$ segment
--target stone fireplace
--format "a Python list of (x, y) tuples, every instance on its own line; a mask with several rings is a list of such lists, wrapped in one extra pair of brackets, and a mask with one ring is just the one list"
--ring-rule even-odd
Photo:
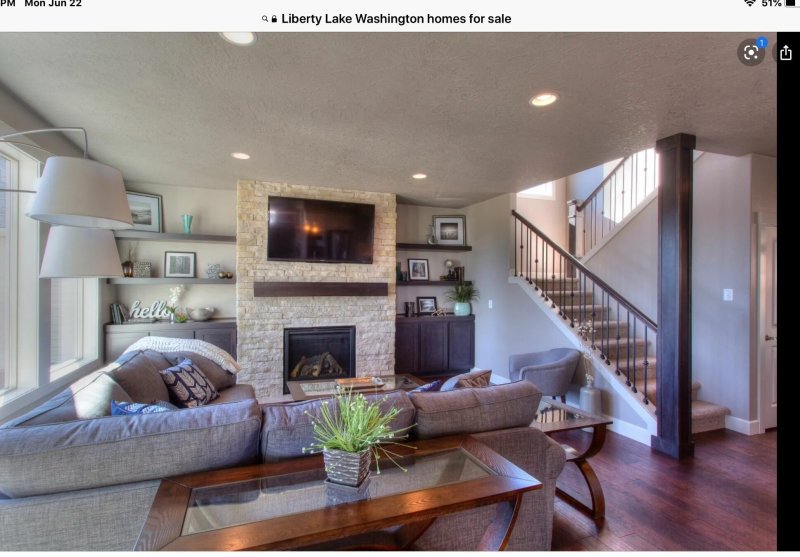
[[(238, 360), (242, 367), (238, 380), (253, 385), (259, 399), (278, 396), (285, 392), (285, 329), (354, 326), (354, 358), (349, 367), (356, 376), (392, 374), (394, 369), (394, 342), (396, 301), (395, 257), (396, 241), (396, 202), (394, 194), (389, 194), (240, 180), (237, 190), (237, 245), (236, 249)], [(271, 195), (375, 204), (375, 220), (372, 264), (271, 261), (267, 259), (268, 203)], [(318, 354), (302, 354), (309, 358)], [(346, 367), (335, 357), (339, 366)]]
[(309, 381), (355, 377), (356, 354), (356, 328), (352, 326), (336, 326), (332, 327), (284, 328), (284, 380), (283, 393), (288, 395), (289, 391), (287, 384), (290, 381)]

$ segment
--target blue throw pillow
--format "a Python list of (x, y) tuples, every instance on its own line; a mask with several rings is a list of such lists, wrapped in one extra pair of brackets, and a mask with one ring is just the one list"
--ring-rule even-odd
[(423, 392), (430, 392), (439, 391), (442, 385), (442, 380), (435, 380), (435, 381), (420, 386), (416, 388), (411, 391), (412, 393)]
[(136, 415), (158, 413), (171, 411), (180, 409), (176, 406), (166, 401), (157, 401), (151, 404), (131, 402), (127, 402), (111, 401), (111, 416)]

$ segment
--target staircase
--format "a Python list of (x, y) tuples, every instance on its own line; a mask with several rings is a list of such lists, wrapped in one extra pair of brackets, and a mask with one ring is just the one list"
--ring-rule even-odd
[[(615, 389), (622, 392), (642, 410), (641, 416), (650, 418), (646, 422), (653, 431), (657, 417), (657, 373), (656, 348), (658, 328), (654, 322), (516, 211), (513, 210), (516, 253), (513, 279), (547, 310), (553, 319), (559, 321), (562, 329), (575, 336), (585, 350), (591, 353), (595, 372), (601, 372), (608, 382), (616, 382)], [(700, 386), (698, 382), (693, 387), (692, 415), (694, 432), (723, 428), (728, 409), (696, 398)]]

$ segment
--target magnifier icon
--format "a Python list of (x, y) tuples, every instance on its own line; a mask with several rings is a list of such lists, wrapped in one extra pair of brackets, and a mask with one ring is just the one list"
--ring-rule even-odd
[(269, 17), (266, 15), (262, 15), (262, 21), (267, 22), (269, 22)]

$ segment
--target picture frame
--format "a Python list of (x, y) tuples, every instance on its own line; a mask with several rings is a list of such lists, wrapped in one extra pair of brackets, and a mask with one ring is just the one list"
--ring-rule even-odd
[(428, 259), (418, 259), (408, 258), (408, 277), (410, 281), (429, 281), (429, 270)]
[(127, 196), (133, 222), (133, 229), (138, 230), (154, 232), (162, 232), (162, 197), (161, 195), (127, 191)]
[(464, 215), (441, 215), (439, 216), (433, 216), (433, 224), (435, 240), (437, 244), (444, 245), (456, 245), (461, 246), (466, 245), (466, 227)]
[(434, 296), (428, 296), (422, 297), (418, 296), (417, 299), (418, 315), (429, 315), (438, 309), (437, 302), (437, 298)]
[(165, 251), (164, 272), (164, 278), (195, 278), (196, 266), (196, 252), (183, 252)]

